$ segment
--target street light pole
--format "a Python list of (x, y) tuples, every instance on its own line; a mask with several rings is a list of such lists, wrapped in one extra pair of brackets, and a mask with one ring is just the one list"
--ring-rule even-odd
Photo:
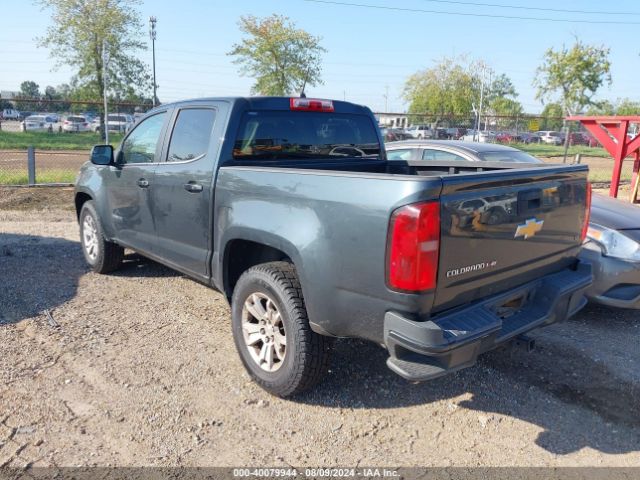
[(157, 96), (156, 91), (157, 87), (156, 80), (156, 71), (155, 50), (156, 30), (156, 26), (157, 20), (155, 16), (151, 16), (149, 19), (150, 29), (150, 37), (152, 41), (153, 73), (153, 106), (155, 107), (157, 104)]
[(108, 120), (107, 105), (108, 104), (107, 97), (108, 68), (109, 58), (109, 53), (107, 47), (107, 42), (103, 41), (102, 57), (103, 65), (103, 89), (104, 111), (104, 124), (105, 144), (109, 144), (108, 124)]

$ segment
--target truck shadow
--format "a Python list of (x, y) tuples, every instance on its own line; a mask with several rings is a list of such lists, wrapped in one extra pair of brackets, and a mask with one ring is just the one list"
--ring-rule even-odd
[[(77, 292), (79, 278), (90, 271), (83, 258), (80, 242), (56, 237), (47, 237), (32, 235), (0, 233), (0, 326), (18, 322), (22, 320), (40, 315), (46, 310), (52, 311), (57, 307), (72, 299)], [(135, 254), (127, 254), (121, 270), (113, 274), (119, 276), (152, 277), (167, 277), (181, 275), (176, 272)]]
[[(315, 390), (297, 397), (296, 401), (330, 407), (392, 409), (401, 407), (426, 405), (449, 400), (443, 407), (462, 408), (488, 414), (500, 414), (526, 421), (545, 429), (537, 436), (536, 445), (554, 454), (567, 454), (588, 447), (607, 453), (623, 453), (640, 451), (640, 389), (637, 383), (623, 379), (601, 362), (594, 361), (588, 353), (562, 345), (539, 341), (536, 351), (529, 353), (508, 348), (500, 349), (481, 356), (476, 366), (430, 382), (412, 384), (392, 373), (386, 366), (387, 351), (368, 342), (353, 340), (339, 340), (335, 346), (332, 368), (327, 380)], [(628, 321), (640, 322), (630, 313)], [(640, 367), (640, 358), (636, 355), (636, 364)]]
[(47, 310), (51, 310), (75, 297), (80, 276), (87, 273), (79, 243), (60, 238), (29, 235), (0, 233), (0, 325), (19, 322), (24, 319), (36, 316)]

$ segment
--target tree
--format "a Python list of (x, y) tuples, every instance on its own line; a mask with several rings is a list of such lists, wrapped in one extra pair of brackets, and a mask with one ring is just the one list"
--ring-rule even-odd
[(631, 100), (627, 98), (623, 99), (619, 99), (616, 103), (616, 109), (615, 111), (616, 115), (623, 115), (627, 116), (632, 115), (640, 115), (640, 102)]
[(239, 65), (241, 75), (256, 78), (252, 89), (253, 94), (283, 96), (294, 93), (300, 93), (305, 85), (315, 86), (322, 83), (321, 76), (321, 55), (326, 51), (320, 44), (320, 39), (301, 29), (297, 29), (294, 23), (287, 17), (274, 14), (261, 20), (253, 16), (241, 16), (238, 27), (246, 35), (239, 44), (234, 44), (228, 55), (235, 57), (233, 62)]
[(587, 109), (586, 114), (589, 115), (614, 115), (616, 109), (612, 102), (604, 100), (599, 102), (595, 102)]
[(592, 98), (600, 87), (604, 84), (611, 84), (609, 53), (610, 49), (602, 46), (587, 45), (576, 39), (575, 44), (570, 48), (564, 46), (558, 51), (551, 48), (546, 51), (544, 62), (537, 70), (534, 85), (537, 89), (536, 98), (543, 101), (548, 100), (556, 100), (561, 104), (564, 115), (569, 115), (579, 113), (586, 107), (593, 104)]
[(497, 97), (491, 103), (491, 111), (495, 116), (502, 117), (515, 117), (513, 118), (496, 118), (496, 125), (500, 128), (509, 129), (520, 126), (518, 120), (518, 118), (523, 116), (524, 112), (522, 105), (520, 102), (512, 98), (504, 97)]
[(15, 100), (16, 109), (21, 110), (30, 111), (37, 110), (39, 106), (39, 102), (32, 100), (39, 100), (40, 96), (39, 85), (33, 81), (23, 81), (20, 86), (20, 91)]
[[(136, 7), (138, 0), (39, 0), (44, 9), (52, 8), (52, 24), (38, 41), (40, 45), (49, 48), (52, 56), (58, 59), (58, 65), (65, 64), (77, 68), (76, 80), (78, 88), (82, 89), (87, 100), (100, 100), (103, 94), (105, 71), (108, 75), (108, 90), (113, 93), (121, 93), (132, 87), (141, 91), (149, 91), (151, 84), (146, 65), (134, 55), (139, 50), (145, 50), (146, 46), (140, 39), (142, 32), (142, 27)], [(106, 67), (102, 58), (106, 54), (110, 58)]]
[(540, 130), (561, 130), (563, 123), (563, 110), (562, 106), (558, 103), (553, 102), (546, 104), (541, 114), (542, 120), (540, 124)]
[[(444, 58), (432, 68), (417, 72), (409, 77), (405, 83), (402, 97), (409, 103), (409, 113), (428, 113), (434, 115), (436, 123), (444, 118), (454, 116), (472, 116), (473, 105), (478, 105), (480, 94), (480, 77), (478, 73), (481, 65), (477, 62), (469, 62), (462, 58)], [(414, 117), (413, 122), (425, 121), (420, 117)]]

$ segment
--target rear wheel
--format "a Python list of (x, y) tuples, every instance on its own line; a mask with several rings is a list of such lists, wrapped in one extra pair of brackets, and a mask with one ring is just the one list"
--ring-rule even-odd
[(106, 240), (103, 231), (102, 226), (93, 201), (86, 201), (83, 206), (80, 215), (80, 230), (82, 247), (85, 259), (90, 266), (92, 270), (98, 273), (108, 273), (118, 269), (121, 265), (124, 254), (124, 249), (115, 243)]
[(312, 331), (308, 319), (301, 288), (294, 266), (285, 262), (273, 262), (255, 266), (245, 272), (237, 282), (232, 299), (232, 327), (235, 344), (244, 365), (253, 380), (268, 392), (281, 397), (291, 396), (311, 388), (321, 380), (328, 370), (331, 340)]

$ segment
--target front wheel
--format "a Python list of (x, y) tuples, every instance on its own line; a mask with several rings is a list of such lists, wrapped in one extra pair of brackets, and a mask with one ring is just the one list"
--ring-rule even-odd
[(232, 299), (232, 327), (235, 344), (245, 368), (256, 383), (273, 395), (287, 397), (309, 389), (318, 383), (328, 371), (331, 339), (313, 332), (310, 327), (300, 284), (294, 266), (286, 262), (272, 262), (255, 266), (246, 271), (237, 282)]
[(100, 273), (108, 273), (118, 269), (122, 262), (124, 255), (124, 249), (118, 245), (105, 239), (103, 229), (93, 201), (86, 201), (83, 206), (80, 215), (80, 229), (82, 248), (85, 259), (93, 271)]

